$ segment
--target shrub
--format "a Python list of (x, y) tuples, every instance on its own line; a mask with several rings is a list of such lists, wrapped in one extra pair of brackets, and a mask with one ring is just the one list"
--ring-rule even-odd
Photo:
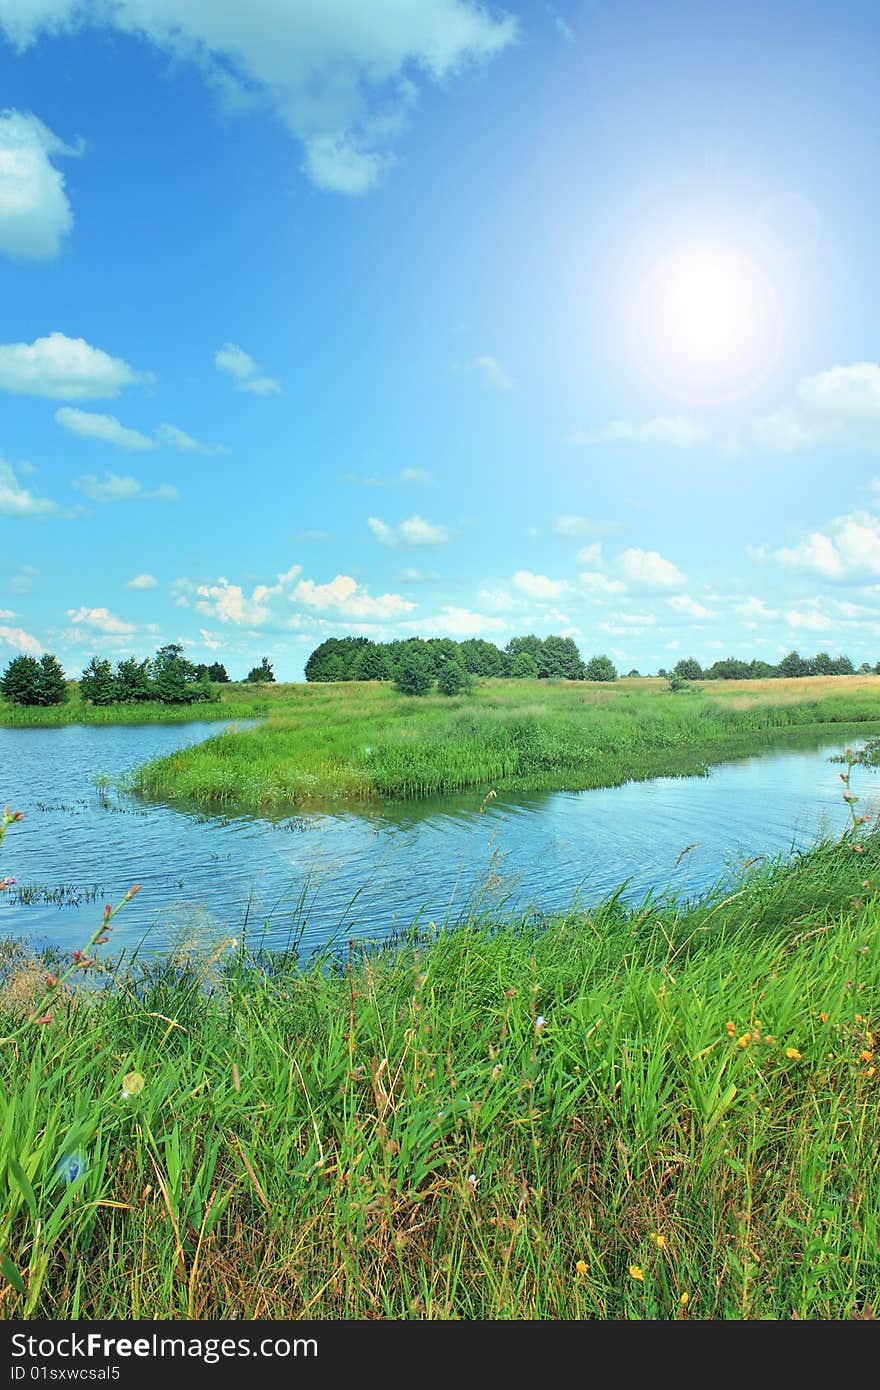
[(513, 659), (511, 669), (511, 676), (520, 679), (537, 679), (539, 675), (539, 669), (537, 660), (529, 651), (520, 650)]
[(617, 679), (617, 671), (611, 660), (605, 655), (598, 655), (591, 658), (586, 665), (586, 680), (597, 681), (609, 682)]
[(471, 679), (466, 671), (455, 662), (449, 661), (442, 667), (437, 682), (438, 691), (445, 696), (454, 696), (471, 689)]
[(400, 657), (394, 682), (394, 688), (403, 695), (420, 696), (425, 694), (432, 688), (434, 681), (426, 660), (420, 651), (412, 649), (404, 649)]

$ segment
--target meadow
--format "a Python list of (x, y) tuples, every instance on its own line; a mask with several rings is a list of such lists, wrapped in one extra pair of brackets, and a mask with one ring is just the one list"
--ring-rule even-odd
[[(880, 979), (880, 841), (857, 824), (843, 839), (791, 859), (752, 867), (739, 883), (689, 904), (656, 898), (627, 909), (615, 896), (594, 911), (497, 921), (477, 915), (424, 927), (390, 944), (300, 962), (295, 949), (271, 956), (245, 938), (218, 943), (212, 957), (99, 968), (113, 941), (98, 912), (91, 967), (58, 957), (47, 964), (10, 941), (0, 955), (0, 1316), (4, 1319), (844, 1319), (872, 1317), (880, 1284), (880, 1135), (876, 1057)], [(4, 849), (4, 867), (14, 869), (14, 833)], [(76, 988), (81, 979), (104, 982), (104, 990)]]
[(708, 682), (673, 693), (665, 680), (637, 679), (608, 683), (487, 679), (469, 695), (408, 697), (383, 682), (283, 685), (261, 689), (268, 718), (255, 729), (227, 732), (139, 768), (131, 783), (141, 794), (183, 804), (269, 812), (421, 796), (472, 787), (512, 791), (580, 790), (660, 775), (687, 775), (703, 772), (713, 763), (759, 749), (782, 736), (880, 720), (880, 679), (876, 675), (737, 682)]

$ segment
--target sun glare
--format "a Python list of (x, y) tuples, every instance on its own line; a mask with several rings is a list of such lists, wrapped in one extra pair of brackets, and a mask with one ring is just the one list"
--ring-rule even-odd
[(777, 359), (782, 340), (782, 315), (778, 294), (763, 272), (744, 255), (724, 249), (694, 249), (680, 252), (656, 266), (640, 288), (632, 310), (632, 335), (635, 354), (647, 375), (667, 393), (692, 402), (712, 402), (733, 399), (749, 392), (768, 374)]

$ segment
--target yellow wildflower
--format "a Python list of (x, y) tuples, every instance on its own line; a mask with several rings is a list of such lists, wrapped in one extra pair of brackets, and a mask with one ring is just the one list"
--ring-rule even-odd
[(747, 1047), (751, 1040), (751, 1034), (747, 1033), (739, 1037), (736, 1044), (741, 1048)]
[(864, 1062), (869, 1063), (873, 1060), (873, 1053), (869, 1050), (863, 1050), (860, 1054), (860, 1060)]
[(686, 1291), (681, 1294), (680, 1300), (680, 1305), (683, 1307), (687, 1307), (690, 1298), (689, 1293)]
[(865, 1074), (868, 1079), (872, 1079), (876, 1072), (876, 1067), (872, 1065), (873, 1066), (868, 1067)]
[(629, 1267), (629, 1273), (633, 1279), (639, 1282), (644, 1282), (644, 1272), (642, 1268), (634, 1264)]
[(660, 1233), (655, 1231), (650, 1233), (650, 1238), (654, 1243), (658, 1249), (663, 1249), (666, 1243), (666, 1237)]
[(734, 1036), (735, 1032), (735, 1025), (733, 1021), (728, 1021), (725, 1026), (727, 1032), (730, 1037)]
[(827, 1022), (829, 1016), (827, 1012), (822, 1012), (824, 1013), (820, 1013), (820, 1020), (823, 1024)]
[(588, 1265), (586, 1261), (580, 1258), (575, 1265), (577, 1275), (582, 1278), (587, 1275)]
[(787, 1058), (794, 1060), (801, 1060), (801, 1054), (797, 1048), (789, 1047), (784, 1051)]

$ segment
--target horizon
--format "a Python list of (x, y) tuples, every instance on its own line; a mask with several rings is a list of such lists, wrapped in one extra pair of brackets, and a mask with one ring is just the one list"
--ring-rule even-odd
[(54, 653), (74, 679), (94, 654), (116, 660), (180, 641), (190, 662), (246, 671), (267, 656), (279, 682), (302, 680), (305, 659), (328, 636), (485, 638), (501, 648), (522, 634), (571, 636), (584, 658), (607, 653), (619, 671), (672, 669), (681, 658), (779, 661), (787, 652), (847, 654), (856, 668), (880, 657), (880, 368), (875, 325), (876, 130), (880, 14), (864, 0), (767, 6), (736, 0), (721, 14), (692, 0), (628, 0), (606, 11), (580, 0), (543, 5), (400, 0), (392, 14), (376, 0), (251, 5), (124, 0), (112, 10), (65, 0), (0, 0), (0, 286), (5, 312), (0, 338), (0, 669), (18, 654)]

